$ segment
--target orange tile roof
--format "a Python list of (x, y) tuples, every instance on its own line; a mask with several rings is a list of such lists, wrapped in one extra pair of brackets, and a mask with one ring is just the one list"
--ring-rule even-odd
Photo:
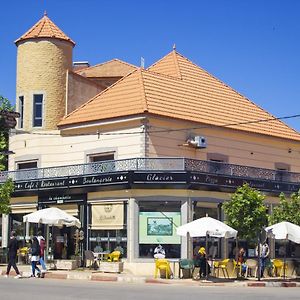
[[(270, 120), (275, 118), (258, 106), (175, 51), (173, 51), (146, 70), (139, 69), (129, 74), (73, 112), (64, 118), (58, 125), (68, 125), (126, 116), (148, 112), (152, 114), (196, 122), (202, 124), (225, 127), (250, 132), (284, 138), (294, 139), (300, 141), (300, 134), (279, 120)], [(258, 120), (268, 120), (264, 122)]]
[(32, 27), (24, 34), (18, 39), (15, 42), (16, 44), (21, 41), (28, 39), (37, 38), (54, 38), (62, 40), (65, 40), (75, 45), (75, 42), (73, 41), (62, 31), (51, 21), (46, 14)]
[(138, 68), (137, 67), (121, 60), (117, 59), (113, 59), (104, 63), (89, 67), (75, 71), (77, 73), (83, 76), (87, 77), (91, 77), (95, 78), (100, 77), (122, 77)]

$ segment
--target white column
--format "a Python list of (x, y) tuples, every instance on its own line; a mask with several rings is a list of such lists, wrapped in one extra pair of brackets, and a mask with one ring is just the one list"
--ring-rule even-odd
[(134, 259), (138, 257), (138, 209), (138, 205), (135, 200), (136, 199), (130, 197), (128, 201), (127, 212), (127, 261), (131, 263)]
[[(192, 213), (192, 202), (190, 198), (188, 198), (182, 202), (181, 207), (181, 224), (185, 224), (193, 220), (191, 219)], [(181, 257), (184, 258), (191, 258), (192, 256), (193, 249), (192, 248), (192, 239), (188, 237), (181, 237)]]
[(9, 216), (4, 214), (2, 214), (2, 245), (3, 249), (4, 247), (6, 248), (8, 244), (9, 232), (8, 233), (9, 229)]

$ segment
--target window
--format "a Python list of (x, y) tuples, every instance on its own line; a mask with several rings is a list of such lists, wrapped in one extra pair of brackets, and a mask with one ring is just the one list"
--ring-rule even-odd
[(127, 257), (127, 203), (114, 202), (108, 203), (103, 202), (99, 202), (99, 203), (91, 205), (90, 218), (90, 226), (89, 249), (95, 252), (111, 252), (117, 250), (121, 252), (123, 258)]
[(37, 161), (28, 161), (26, 162), (21, 162), (17, 163), (17, 170), (22, 170), (24, 171), (17, 172), (16, 177), (17, 180), (23, 180), (34, 179), (38, 178)]
[(275, 180), (280, 181), (289, 181), (290, 177), (289, 170), (290, 172), (290, 165), (283, 163), (277, 162), (276, 164), (275, 162), (275, 167), (276, 171), (275, 176)]
[(209, 160), (208, 171), (211, 173), (222, 173), (222, 171), (226, 171), (226, 167), (223, 163), (229, 162), (228, 161), (228, 157), (225, 155), (217, 153), (207, 153), (207, 160)]
[(114, 153), (99, 153), (95, 154), (91, 154), (87, 157), (90, 163), (87, 167), (85, 171), (86, 174), (101, 173), (112, 172), (116, 171), (115, 170)]
[(33, 96), (33, 127), (42, 127), (43, 105), (43, 95), (41, 94), (36, 94), (34, 95)]
[(101, 161), (114, 160), (114, 154), (112, 153), (108, 154), (99, 154), (89, 155), (89, 161), (92, 162), (97, 162)]
[(37, 168), (37, 161), (33, 161), (31, 162), (25, 162), (19, 163), (17, 164), (17, 168), (18, 170), (29, 169)]
[(24, 114), (24, 96), (19, 96), (19, 111), (20, 115), (19, 122), (19, 127), (22, 128), (23, 128)]
[(153, 259), (154, 255), (154, 249), (160, 244), (162, 245), (166, 253), (166, 258), (180, 258), (180, 237), (176, 233), (176, 228), (181, 225), (181, 211), (180, 213), (181, 206), (180, 202), (150, 201), (139, 201), (139, 257), (144, 258), (148, 257)]

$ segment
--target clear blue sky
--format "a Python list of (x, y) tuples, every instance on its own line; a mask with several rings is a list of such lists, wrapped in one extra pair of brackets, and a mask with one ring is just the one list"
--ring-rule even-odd
[[(300, 114), (300, 1), (296, 0), (167, 0), (23, 0), (9, 1), (5, 0), (0, 5), (1, 28), (0, 35), (0, 64), (1, 68), (0, 79), (0, 94), (14, 102), (15, 97), (16, 51), (14, 41), (35, 24), (43, 15), (45, 9), (49, 18), (77, 43), (74, 49), (74, 61), (88, 60), (91, 64), (98, 64), (116, 57), (136, 65), (140, 65), (140, 58), (145, 57), (145, 65), (148, 66), (171, 51), (174, 42), (179, 52), (272, 114), (277, 117)], [(284, 121), (300, 132), (300, 117)]]

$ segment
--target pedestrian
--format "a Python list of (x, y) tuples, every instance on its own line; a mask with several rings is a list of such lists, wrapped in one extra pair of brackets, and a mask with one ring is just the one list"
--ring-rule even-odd
[(16, 233), (13, 231), (12, 230), (10, 240), (8, 244), (8, 264), (6, 273), (5, 277), (8, 277), (10, 272), (11, 267), (13, 267), (17, 275), (15, 277), (16, 279), (21, 278), (21, 276), (16, 264), (17, 255), (18, 247), (18, 242), (16, 238)]
[(44, 259), (44, 255), (46, 246), (45, 238), (43, 236), (41, 231), (39, 229), (37, 238), (39, 243), (40, 249), (40, 255), (39, 262), (43, 270), (42, 271), (42, 272), (46, 272), (47, 270)]
[[(261, 274), (260, 272), (261, 278), (264, 277), (264, 271), (266, 266), (266, 262), (268, 258), (269, 254), (269, 247), (266, 240), (261, 244), (261, 242), (256, 248), (256, 254), (258, 257), (258, 249), (260, 253), (260, 264)], [(259, 249), (258, 248), (259, 246)]]
[(33, 237), (32, 241), (31, 250), (31, 262), (32, 272), (31, 277), (36, 277), (35, 274), (36, 269), (37, 271), (37, 278), (41, 272), (39, 268), (37, 266), (38, 261), (39, 263), (40, 248), (39, 243), (37, 237)]

